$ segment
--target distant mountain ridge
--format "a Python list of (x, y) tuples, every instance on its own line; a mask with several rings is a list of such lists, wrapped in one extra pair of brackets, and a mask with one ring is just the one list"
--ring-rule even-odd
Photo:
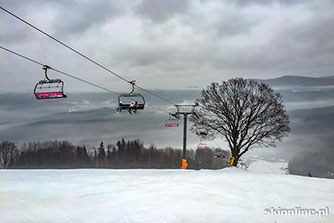
[(250, 79), (267, 84), (271, 86), (329, 86), (333, 85), (334, 87), (334, 76), (321, 77), (317, 78), (313, 77), (295, 76), (282, 76), (282, 77), (270, 79), (262, 80), (264, 79)]

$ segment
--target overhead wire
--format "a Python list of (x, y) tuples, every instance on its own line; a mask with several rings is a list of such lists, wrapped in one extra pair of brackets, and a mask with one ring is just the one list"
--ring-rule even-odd
[[(119, 95), (118, 93), (106, 88), (99, 85), (95, 84), (91, 82), (67, 73), (57, 69), (50, 66), (49, 65), (49, 69), (54, 70), (54, 71), (64, 75), (72, 78), (90, 85), (101, 89), (114, 94)], [(0, 47), (1, 49), (13, 54), (20, 57), (25, 59), (36, 64), (41, 65), (39, 66), (43, 66), (46, 65), (42, 63), (28, 57), (11, 50), (0, 45)]]
[[(131, 81), (129, 81), (125, 78), (121, 76), (113, 71), (109, 69), (105, 66), (99, 63), (92, 59), (75, 49), (71, 47), (67, 44), (49, 34), (32, 24), (13, 13), (4, 8), (0, 6), (0, 9), (14, 17), (24, 23), (36, 30), (55, 41), (84, 58), (98, 66), (111, 74), (126, 82), (131, 84)], [(160, 99), (173, 105), (176, 105), (173, 102), (163, 97), (144, 88), (137, 85), (134, 85), (138, 88)]]
[[(116, 95), (119, 96), (119, 93), (116, 92), (101, 86), (86, 80), (77, 77), (73, 75), (55, 68), (50, 66), (48, 66), (49, 68), (50, 69), (56, 72), (72, 78), (85, 83), (103, 90)], [(8, 52), (13, 54), (24, 59), (41, 66), (44, 67), (42, 66), (46, 65), (38, 61), (23, 55), (7, 48), (0, 45), (0, 49), (1, 49)], [(161, 109), (158, 107), (150, 105), (145, 105), (147, 106), (161, 111), (165, 113), (170, 113), (166, 111)]]

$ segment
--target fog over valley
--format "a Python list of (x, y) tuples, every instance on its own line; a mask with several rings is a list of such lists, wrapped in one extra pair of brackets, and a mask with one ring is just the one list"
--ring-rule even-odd
[[(0, 140), (11, 140), (19, 144), (30, 141), (43, 140), (65, 139), (78, 144), (83, 144), (97, 147), (101, 141), (108, 143), (114, 143), (122, 138), (127, 140), (140, 139), (147, 145), (154, 144), (160, 148), (169, 147), (182, 148), (183, 120), (180, 120), (180, 128), (166, 128), (163, 123), (168, 117), (168, 112), (174, 112), (176, 108), (155, 97), (144, 93), (148, 106), (144, 111), (140, 111), (134, 116), (125, 111), (120, 114), (116, 114), (117, 97), (107, 93), (68, 93), (68, 99), (39, 101), (34, 98), (31, 92), (17, 94), (9, 93), (0, 95), (1, 106), (0, 123)], [(298, 86), (285, 88), (283, 84), (277, 91), (282, 95), (291, 121), (291, 134), (274, 148), (254, 148), (247, 156), (260, 155), (265, 158), (283, 159), (288, 160), (297, 154), (305, 152), (328, 152), (333, 146), (332, 137), (334, 133), (334, 89), (330, 86)], [(202, 95), (200, 90), (189, 90), (185, 91), (153, 91), (176, 103), (191, 103)], [(188, 148), (195, 149), (200, 140), (189, 130), (192, 122), (188, 122)], [(218, 148), (228, 149), (226, 142), (222, 138), (218, 138), (213, 141), (206, 142), (209, 147)]]

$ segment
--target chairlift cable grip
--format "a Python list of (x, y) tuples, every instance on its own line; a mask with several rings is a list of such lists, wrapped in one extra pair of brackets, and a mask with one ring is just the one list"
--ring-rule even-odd
[(133, 80), (128, 82), (132, 85), (132, 92), (131, 90), (130, 95), (132, 95), (135, 89), (136, 80)]
[(45, 72), (45, 77), (49, 82), (50, 80), (47, 75), (47, 70), (49, 69), (53, 69), (51, 67), (47, 65), (43, 65), (43, 68), (42, 68)]

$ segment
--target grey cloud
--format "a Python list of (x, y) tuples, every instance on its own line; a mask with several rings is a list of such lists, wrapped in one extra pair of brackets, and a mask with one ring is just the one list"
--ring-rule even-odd
[(188, 7), (190, 2), (187, 0), (181, 0), (183, 1), (175, 0), (167, 0), (169, 1), (161, 0), (143, 0), (137, 6), (135, 11), (140, 15), (148, 19), (153, 22), (163, 22), (169, 19), (178, 14), (181, 14), (185, 12)]
[(24, 32), (25, 28), (22, 24), (14, 23), (13, 22), (13, 18), (9, 18), (9, 16), (5, 15), (1, 15), (0, 18), (0, 31), (1, 29), (0, 41), (1, 43), (10, 44), (16, 44), (21, 43), (27, 40), (32, 38), (33, 34), (28, 32)]
[[(225, 9), (221, 1), (220, 3), (217, 3), (217, 8), (220, 9), (218, 14), (217, 10), (212, 16), (204, 15), (198, 15), (195, 13), (190, 13), (184, 16), (182, 20), (187, 27), (192, 29), (194, 36), (205, 36), (208, 41), (221, 41), (226, 38), (231, 38), (235, 36), (241, 35), (248, 34), (254, 26), (255, 26), (260, 22), (250, 18), (237, 10), (232, 10), (228, 8)], [(205, 4), (203, 2), (203, 7)]]
[(290, 27), (286, 30), (284, 34), (282, 33), (282, 37), (291, 41), (290, 46), (297, 46), (304, 47), (309, 50), (319, 51), (316, 53), (321, 53), (323, 52), (328, 53), (332, 53), (334, 49), (334, 31), (333, 27), (334, 21), (334, 14), (330, 14), (328, 15), (319, 15), (318, 20), (312, 20), (308, 23), (304, 23), (298, 26), (296, 25)]
[(76, 1), (65, 1), (65, 4), (57, 4), (57, 17), (56, 22), (54, 29), (60, 33), (65, 32), (65, 35), (81, 34), (85, 31), (91, 27), (104, 24), (107, 20), (112, 19), (118, 16), (122, 13), (123, 8), (122, 4), (119, 4), (118, 1), (113, 1), (101, 0), (99, 1), (78, 2)]
[[(217, 81), (241, 74), (245, 77), (261, 78), (288, 75), (309, 75), (320, 76), (333, 75), (333, 32), (331, 27), (334, 22), (333, 13), (334, 6), (328, 0), (326, 4), (315, 3), (312, 1), (298, 2), (298, 4), (280, 4), (273, 17), (271, 17), (272, 4), (262, 5), (257, 1), (253, 1), (256, 7), (241, 6), (230, 1), (101, 1), (94, 3), (83, 1), (49, 1), (33, 0), (28, 2), (14, 0), (5, 2), (3, 6), (44, 29), (70, 45), (105, 65), (112, 70), (130, 79), (135, 78), (146, 86), (181, 89), (189, 85), (198, 85), (203, 87), (208, 82)], [(106, 83), (108, 77), (103, 71), (62, 47), (6, 14), (0, 13), (0, 28), (7, 31), (1, 33), (0, 39), (3, 44), (19, 52), (57, 68), (95, 82), (105, 84), (112, 89), (122, 90), (124, 86), (118, 86), (117, 82)], [(29, 81), (29, 86), (38, 81), (38, 75), (27, 62), (16, 63), (16, 69), (25, 72), (27, 76), (34, 75), (33, 81), (21, 77), (17, 71), (13, 71), (11, 64), (19, 59), (1, 51), (1, 63), (4, 80), (0, 85), (3, 91), (28, 87), (24, 83)], [(87, 89), (74, 82), (66, 81), (66, 89)], [(40, 16), (46, 16), (50, 11), (50, 16), (46, 21), (38, 20)], [(162, 78), (167, 84), (159, 85)], [(264, 30), (258, 30), (264, 26), (268, 28)], [(171, 21), (174, 16), (178, 18)]]
[(334, 14), (322, 15), (311, 19), (302, 23), (294, 24), (285, 24), (279, 33), (273, 37), (270, 41), (259, 44), (255, 43), (242, 49), (236, 47), (235, 49), (228, 47), (226, 51), (214, 58), (213, 66), (218, 68), (245, 69), (254, 70), (259, 72), (274, 73), (281, 75), (290, 74), (324, 76), (329, 75), (333, 75), (332, 71), (334, 58), (334, 31), (332, 27), (334, 23)]
[(224, 14), (218, 22), (217, 20), (213, 26), (213, 28), (216, 30), (218, 39), (219, 38), (223, 38), (227, 36), (232, 36), (240, 34), (244, 34), (250, 32), (251, 29), (254, 24), (255, 26), (255, 20), (254, 22), (249, 19), (247, 19), (241, 15), (236, 14), (228, 16), (225, 15)]
[[(277, 53), (273, 55), (277, 57), (277, 64), (281, 62), (281, 68), (297, 72), (300, 74), (309, 75), (319, 75), (321, 72), (323, 76), (333, 75), (332, 70), (328, 68), (333, 66), (334, 56), (334, 30), (332, 29), (334, 21), (334, 14), (325, 17), (321, 16), (317, 19), (313, 19), (306, 23), (288, 26), (279, 36), (276, 36), (271, 47), (273, 52), (276, 51)], [(313, 68), (318, 68), (315, 70), (311, 69)]]
[(266, 5), (275, 4), (290, 5), (303, 4), (307, 2), (309, 2), (312, 0), (241, 0), (233, 1), (233, 0), (229, 2), (233, 2), (236, 3), (241, 6), (259, 5)]
[(122, 50), (120, 50), (114, 53), (114, 57), (113, 58), (121, 63), (126, 63), (128, 67), (129, 66), (150, 66), (155, 64), (162, 60), (166, 59), (170, 53), (173, 53), (171, 49), (167, 49), (164, 47), (144, 46), (139, 44), (135, 45), (131, 44), (133, 45), (123, 46), (122, 45)]
[[(37, 0), (31, 1), (15, 1), (5, 2), (4, 7), (8, 10), (21, 17), (29, 22), (29, 17), (37, 15), (40, 12), (52, 12), (49, 16), (54, 16), (53, 21), (53, 27), (49, 27), (46, 31), (57, 36), (66, 37), (77, 34), (79, 35), (93, 26), (101, 25), (110, 19), (115, 18), (125, 11), (125, 7), (128, 1), (110, 1), (106, 0), (94, 1), (71, 1), (63, 0), (59, 1), (53, 0), (49, 1)], [(18, 28), (13, 30), (11, 26), (14, 24), (14, 27), (20, 26), (19, 21), (12, 18), (8, 19), (6, 17), (6, 21), (1, 23), (0, 24), (8, 26), (7, 30), (11, 32), (21, 33), (20, 38), (22, 40), (28, 36), (29, 32), (20, 32)], [(43, 21), (45, 19), (41, 16), (39, 20)], [(7, 34), (5, 39), (9, 39)], [(48, 16), (46, 13), (44, 16)], [(9, 15), (5, 16), (9, 18)]]
[[(18, 44), (33, 38), (34, 33), (28, 32), (29, 28), (24, 24), (23, 24), (10, 15), (0, 9), (0, 31), (1, 29), (0, 42), (3, 43), (7, 43)], [(1, 6), (25, 19), (27, 18), (29, 13), (35, 14), (36, 10), (38, 7), (37, 1), (29, 1), (29, 4), (24, 4), (28, 1), (20, 1), (14, 0), (12, 1), (4, 1)]]

